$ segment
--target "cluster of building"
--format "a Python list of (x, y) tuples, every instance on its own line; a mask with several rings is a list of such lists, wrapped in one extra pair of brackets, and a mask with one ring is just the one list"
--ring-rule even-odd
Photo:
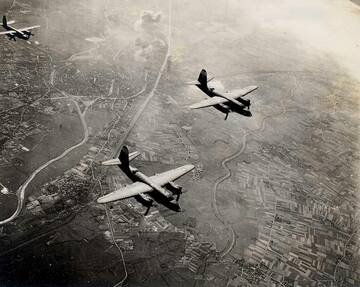
[[(21, 144), (25, 138), (38, 134), (44, 129), (43, 125), (34, 118), (29, 116), (24, 117), (24, 110), (20, 108), (10, 108), (6, 113), (1, 115), (2, 121), (0, 127), (0, 132), (2, 135), (0, 139), (0, 146), (1, 148), (0, 155), (2, 159), (2, 164), (11, 164), (14, 159), (15, 159), (17, 154), (23, 151), (28, 151), (29, 149)], [(20, 104), (13, 104), (15, 107), (19, 105), (19, 107), (24, 105)], [(10, 98), (9, 98), (9, 103), (15, 100)], [(47, 107), (46, 105), (42, 105), (43, 108)]]
[(196, 240), (193, 236), (189, 234), (187, 240), (187, 242), (185, 251), (185, 255), (181, 259), (179, 263), (178, 261), (177, 267), (182, 267), (184, 266), (194, 273), (197, 274), (207, 261), (215, 261), (218, 255), (216, 249), (215, 244), (207, 242), (200, 242)]
[(31, 212), (31, 213), (35, 215), (37, 214), (44, 213), (44, 209), (45, 210), (49, 207), (50, 207), (54, 206), (56, 202), (57, 202), (62, 199), (58, 193), (54, 193), (52, 194), (44, 194), (36, 198), (32, 196), (28, 196), (28, 202), (26, 206), (27, 210)]
[(27, 209), (31, 214), (36, 215), (46, 212), (47, 209), (52, 208), (58, 203), (61, 203), (60, 209), (75, 208), (82, 202), (89, 200), (94, 200), (98, 195), (89, 191), (92, 184), (90, 180), (92, 175), (92, 165), (98, 152), (98, 148), (94, 146), (88, 149), (89, 150), (77, 164), (77, 165), (67, 171), (62, 175), (42, 186), (39, 193), (40, 195), (36, 194), (29, 196), (26, 206)]
[[(193, 237), (189, 232), (176, 227), (163, 217), (157, 208), (152, 208), (148, 215), (144, 216), (146, 209), (141, 203), (137, 202), (133, 197), (119, 202), (114, 202), (110, 207), (108, 212), (110, 217), (110, 226), (107, 218), (103, 218), (102, 226), (104, 227), (103, 232), (106, 239), (113, 245), (114, 241), (125, 251), (138, 250), (137, 243), (140, 237), (146, 234), (159, 234), (164, 233), (171, 234), (181, 234), (185, 241), (185, 246), (183, 254), (174, 267), (194, 273), (198, 273), (200, 269), (207, 260), (215, 260), (217, 254), (215, 245), (207, 242), (200, 242)], [(126, 178), (120, 175), (113, 175), (108, 178), (108, 183), (106, 188), (111, 190), (120, 188), (125, 184)], [(132, 257), (128, 255), (130, 259)]]
[(2, 91), (0, 95), (2, 111), (1, 112), (0, 138), (1, 156), (3, 164), (11, 164), (16, 154), (27, 149), (20, 145), (26, 137), (40, 133), (43, 127), (35, 116), (37, 112), (43, 113), (52, 107), (48, 102), (42, 100), (47, 93), (48, 89), (44, 83), (43, 78), (48, 75), (50, 68), (50, 63), (48, 63), (48, 55), (39, 49), (22, 46), (18, 46), (15, 50), (11, 43), (4, 41), (0, 47), (0, 53), (2, 57), (2, 63), (5, 68), (0, 71), (0, 75), (2, 80)]

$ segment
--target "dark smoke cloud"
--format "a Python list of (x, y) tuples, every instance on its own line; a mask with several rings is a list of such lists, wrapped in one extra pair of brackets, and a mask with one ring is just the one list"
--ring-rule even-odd
[(143, 30), (152, 29), (160, 22), (162, 17), (162, 13), (149, 10), (145, 10), (147, 11), (143, 11), (140, 18), (135, 24), (135, 28), (136, 30), (143, 29)]
[(157, 12), (153, 11), (147, 10), (142, 12), (139, 20), (135, 24), (135, 29), (142, 34), (135, 41), (136, 52), (135, 50), (134, 56), (135, 60), (142, 62), (148, 62), (155, 53), (160, 50), (164, 48), (166, 44), (164, 40), (160, 39), (161, 35), (159, 24), (161, 22), (162, 14), (161, 10)]

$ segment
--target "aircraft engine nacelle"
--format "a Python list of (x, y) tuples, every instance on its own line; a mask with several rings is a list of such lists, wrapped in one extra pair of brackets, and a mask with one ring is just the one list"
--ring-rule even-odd
[(168, 190), (174, 194), (181, 194), (182, 192), (182, 186), (179, 185), (173, 182), (170, 182), (164, 186), (168, 189)]
[(147, 216), (151, 208), (152, 207), (156, 206), (156, 202), (155, 204), (154, 201), (149, 195), (144, 193), (141, 193), (134, 196), (137, 201), (147, 208), (147, 209), (144, 215)]
[(144, 206), (147, 207), (151, 207), (155, 206), (154, 201), (149, 195), (142, 193), (141, 193), (137, 195), (136, 194), (135, 199)]
[(245, 99), (244, 101), (245, 103), (244, 104), (248, 107), (250, 107), (251, 103), (250, 99)]
[(28, 37), (33, 36), (35, 35), (30, 31), (24, 31), (22, 32), (28, 36)]
[(138, 178), (139, 179), (144, 183), (148, 185), (158, 192), (162, 194), (162, 195), (166, 197), (170, 200), (174, 199), (172, 194), (168, 191), (162, 187), (153, 182), (145, 175), (139, 171), (138, 170), (135, 174)]

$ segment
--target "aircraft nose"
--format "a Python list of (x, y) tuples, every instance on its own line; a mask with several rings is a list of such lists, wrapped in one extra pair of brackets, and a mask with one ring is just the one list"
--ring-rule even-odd
[(243, 115), (247, 117), (252, 117), (252, 114), (250, 110), (244, 110), (244, 111)]

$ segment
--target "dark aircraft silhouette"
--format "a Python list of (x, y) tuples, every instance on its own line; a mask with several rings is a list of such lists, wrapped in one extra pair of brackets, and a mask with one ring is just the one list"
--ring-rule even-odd
[(245, 88), (241, 89), (237, 89), (227, 92), (220, 92), (215, 90), (215, 88), (208, 87), (208, 82), (213, 79), (207, 80), (207, 72), (203, 69), (200, 73), (197, 81), (190, 84), (193, 84), (210, 97), (210, 99), (206, 99), (190, 106), (191, 109), (197, 109), (212, 106), (218, 110), (226, 114), (225, 120), (226, 120), (230, 112), (236, 112), (243, 115), (247, 117), (251, 117), (252, 115), (249, 109), (250, 107), (250, 101), (241, 98), (250, 93), (258, 88), (257, 86), (249, 86)]
[(136, 158), (141, 153), (137, 152), (129, 153), (128, 149), (125, 145), (120, 152), (119, 158), (108, 160), (102, 163), (102, 164), (107, 166), (116, 165), (123, 171), (128, 178), (134, 182), (132, 185), (125, 186), (120, 189), (98, 198), (97, 203), (106, 203), (123, 199), (125, 198), (134, 197), (144, 205), (148, 207), (145, 216), (149, 212), (154, 200), (161, 203), (170, 209), (176, 211), (181, 211), (178, 201), (182, 191), (182, 187), (172, 182), (194, 169), (194, 166), (190, 164), (158, 174), (149, 177), (144, 174), (134, 167), (130, 166), (130, 161)]
[(15, 23), (15, 21), (7, 21), (7, 20), (6, 16), (3, 16), (3, 20), (2, 24), (3, 28), (7, 30), (8, 31), (2, 32), (0, 32), (0, 35), (6, 35), (8, 36), (10, 40), (12, 40), (16, 41), (16, 37), (17, 38), (25, 40), (29, 40), (31, 36), (35, 35), (30, 31), (33, 29), (38, 28), (41, 26), (39, 25), (34, 26), (18, 29), (17, 29), (9, 25)]

